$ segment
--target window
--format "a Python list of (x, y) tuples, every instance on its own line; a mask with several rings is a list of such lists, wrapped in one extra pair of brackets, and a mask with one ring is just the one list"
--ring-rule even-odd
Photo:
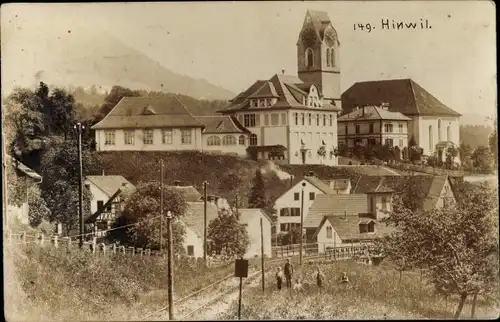
[(315, 200), (315, 193), (314, 192), (310, 192), (309, 195), (309, 200)]
[(300, 208), (296, 207), (298, 208), (290, 208), (291, 214), (291, 216), (300, 216)]
[(387, 197), (383, 196), (382, 199), (382, 208), (383, 210), (387, 210)]
[(272, 114), (271, 115), (271, 125), (275, 126), (279, 125), (279, 114), (274, 113)]
[(371, 123), (369, 125), (369, 133), (373, 133), (374, 131), (374, 125), (375, 124)]
[(368, 141), (368, 145), (376, 145), (376, 139), (372, 138), (369, 138)]
[(283, 231), (288, 231), (288, 224), (280, 224), (280, 230)]
[(296, 200), (296, 201), (300, 199), (300, 197), (298, 196), (300, 196), (298, 192), (294, 193), (294, 200)]
[(399, 133), (403, 133), (403, 124), (399, 123), (401, 124), (398, 124), (398, 129)]
[(385, 144), (389, 146), (389, 147), (393, 147), (393, 139), (385, 139)]
[(391, 123), (386, 123), (388, 124), (384, 124), (384, 128), (385, 132), (390, 133), (394, 132), (393, 131), (393, 124)]
[(245, 137), (244, 135), (240, 135), (239, 138), (239, 145), (245, 145)]
[(249, 144), (252, 146), (256, 146), (257, 144), (257, 135), (252, 133), (250, 136)]
[(188, 245), (187, 248), (187, 255), (189, 256), (193, 256), (194, 254), (194, 246), (192, 245)]
[(244, 126), (247, 127), (255, 127), (256, 125), (256, 115), (254, 114), (244, 114)]
[(281, 116), (281, 125), (287, 125), (287, 115), (286, 113), (282, 113)]
[(217, 136), (209, 136), (207, 140), (207, 145), (210, 146), (219, 146), (221, 145), (221, 141), (219, 137)]
[(399, 139), (399, 145), (398, 146), (402, 148), (404, 143), (403, 144), (403, 139)]
[(360, 125), (359, 124), (355, 124), (355, 133), (358, 134), (360, 133)]
[(303, 113), (301, 113), (301, 125), (305, 125), (305, 114)]
[(143, 144), (153, 144), (153, 130), (144, 130), (143, 135)]
[(333, 119), (332, 115), (329, 115), (329, 126), (332, 126), (333, 123), (332, 119)]
[(305, 53), (306, 59), (306, 65), (307, 67), (311, 67), (314, 66), (314, 56), (313, 52), (311, 48), (307, 48)]
[(225, 146), (232, 145), (236, 145), (237, 143), (236, 138), (234, 136), (230, 135), (227, 135), (223, 137), (223, 145), (227, 145)]
[(254, 100), (256, 99), (250, 101), (252, 102), (252, 107), (256, 107), (257, 109), (258, 105), (258, 100)]
[(272, 100), (270, 99), (266, 99), (266, 104), (269, 108), (272, 104)]
[(294, 121), (295, 125), (298, 125), (298, 113), (293, 113)]
[(188, 130), (181, 130), (181, 143), (184, 144), (191, 144), (192, 134), (191, 130), (190, 129)]
[(326, 236), (328, 239), (332, 239), (333, 237), (332, 231), (332, 227), (328, 226), (330, 227), (326, 227), (326, 235), (328, 236)]
[(290, 209), (288, 208), (284, 208), (280, 209), (280, 216), (290, 216)]
[(332, 68), (333, 67), (335, 67), (336, 63), (335, 54), (335, 52), (334, 48), (331, 48), (330, 54), (331, 58), (330, 59)]
[(316, 115), (316, 125), (319, 126), (320, 126), (320, 114)]
[(330, 65), (330, 49), (328, 48), (326, 49), (327, 63), (327, 67), (330, 67), (331, 63)]
[(364, 233), (368, 232), (368, 228), (366, 224), (359, 224), (359, 229), (360, 233)]
[(308, 115), (308, 124), (309, 126), (312, 125), (312, 115), (310, 112)]
[(102, 209), (104, 204), (104, 201), (100, 200), (98, 200), (97, 203), (97, 209), (98, 211)]
[(429, 151), (432, 152), (433, 150), (433, 142), (432, 129), (432, 125), (429, 125), (428, 133), (429, 139)]
[(354, 145), (357, 146), (361, 146), (362, 144), (362, 139), (355, 139), (354, 141)]
[(438, 123), (438, 142), (442, 141), (441, 140), (441, 121), (439, 118)]
[(115, 131), (105, 131), (105, 145), (115, 145)]
[(368, 227), (368, 232), (374, 232), (375, 230), (375, 224), (372, 220), (367, 226), (368, 226), (367, 229)]
[(450, 141), (451, 141), (451, 126), (447, 126), (447, 139), (445, 140)]
[(162, 143), (165, 144), (172, 144), (173, 142), (173, 134), (171, 129), (169, 130), (162, 130)]
[(124, 131), (124, 144), (127, 145), (134, 145), (135, 143), (135, 131), (133, 130), (128, 130)]
[(268, 114), (264, 114), (264, 125), (267, 126), (269, 125), (269, 116)]
[(349, 134), (348, 133), (348, 125), (346, 122), (345, 127), (345, 135)]
[(326, 114), (323, 114), (323, 126), (326, 126)]

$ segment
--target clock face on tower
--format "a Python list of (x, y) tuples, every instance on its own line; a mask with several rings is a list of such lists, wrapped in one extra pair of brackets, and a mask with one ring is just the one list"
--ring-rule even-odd
[(317, 39), (315, 31), (311, 29), (307, 29), (303, 32), (302, 36), (302, 40), (305, 45), (309, 47), (315, 44)]
[(325, 34), (325, 38), (327, 45), (331, 47), (334, 46), (336, 40), (335, 33), (330, 29), (331, 30), (327, 30)]

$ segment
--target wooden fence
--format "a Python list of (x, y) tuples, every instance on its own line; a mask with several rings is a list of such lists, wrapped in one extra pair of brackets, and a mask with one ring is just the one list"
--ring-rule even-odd
[[(330, 245), (323, 245), (316, 243), (303, 244), (303, 255), (307, 256), (316, 255), (324, 255), (326, 259), (339, 260), (353, 259), (354, 258), (367, 259), (379, 257), (373, 244), (362, 244), (340, 245), (334, 247)], [(284, 257), (296, 256), (300, 254), (300, 244), (295, 244), (293, 245), (279, 246), (273, 247), (273, 257), (279, 258)]]

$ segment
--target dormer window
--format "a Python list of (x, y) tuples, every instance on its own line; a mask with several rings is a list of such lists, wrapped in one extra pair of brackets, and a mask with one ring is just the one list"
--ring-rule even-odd
[(272, 99), (268, 99), (270, 98), (266, 99), (267, 108), (268, 107), (272, 106)]
[(359, 232), (363, 234), (364, 233), (374, 233), (375, 231), (375, 223), (373, 220), (365, 221), (367, 220), (362, 220), (359, 224)]

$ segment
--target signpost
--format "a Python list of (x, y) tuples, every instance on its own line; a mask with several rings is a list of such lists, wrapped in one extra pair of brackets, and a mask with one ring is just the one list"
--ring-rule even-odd
[(237, 259), (235, 262), (235, 277), (239, 277), (240, 278), (239, 291), (238, 314), (238, 320), (242, 319), (241, 318), (241, 310), (242, 290), (242, 278), (244, 277), (248, 277), (248, 260), (241, 259)]

